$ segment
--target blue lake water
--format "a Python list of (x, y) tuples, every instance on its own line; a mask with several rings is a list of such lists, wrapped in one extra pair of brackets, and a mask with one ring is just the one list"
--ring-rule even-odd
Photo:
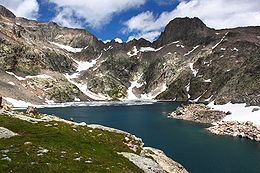
[(146, 146), (150, 146), (161, 149), (170, 157), (183, 165), (191, 173), (260, 173), (260, 142), (256, 142), (245, 139), (236, 138), (225, 136), (216, 136), (209, 133), (204, 129), (208, 126), (185, 121), (170, 119), (163, 115), (163, 112), (167, 112), (174, 111), (179, 105), (179, 103), (169, 102), (167, 103), (157, 103), (150, 105), (129, 106), (123, 105), (73, 107), (53, 108), (46, 108), (40, 109), (41, 112), (50, 114), (54, 114), (65, 119), (73, 118), (76, 122), (85, 122), (91, 124), (99, 124), (127, 131), (137, 136), (142, 138)]

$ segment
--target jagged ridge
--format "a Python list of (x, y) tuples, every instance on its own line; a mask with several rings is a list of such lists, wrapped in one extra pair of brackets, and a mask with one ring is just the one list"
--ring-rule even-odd
[[(218, 30), (208, 28), (199, 18), (176, 18), (169, 23), (158, 39), (152, 43), (144, 39), (134, 40), (127, 43), (118, 43), (114, 41), (104, 44), (91, 34), (84, 30), (63, 28), (54, 23), (41, 23), (13, 16), (11, 12), (1, 6), (0, 10), (1, 18), (0, 23), (1, 27), (0, 34), (1, 43), (0, 60), (1, 78), (0, 82), (2, 95), (20, 100), (24, 100), (39, 104), (51, 100), (56, 102), (114, 99), (152, 99), (185, 101), (190, 100), (209, 102), (213, 100), (217, 103), (236, 102), (244, 102), (250, 105), (260, 105), (260, 77), (260, 64), (259, 59), (260, 27), (253, 27)], [(23, 77), (33, 75), (46, 74), (48, 78), (31, 77), (24, 80), (18, 80), (17, 76)], [(26, 96), (22, 94), (13, 94), (13, 91), (21, 91), (29, 94)], [(15, 72), (16, 77), (5, 72)]]

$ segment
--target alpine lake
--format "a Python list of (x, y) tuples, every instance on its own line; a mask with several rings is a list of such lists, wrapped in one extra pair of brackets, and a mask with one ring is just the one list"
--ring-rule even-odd
[(169, 157), (183, 165), (191, 173), (260, 173), (260, 143), (246, 139), (230, 137), (231, 136), (217, 136), (210, 133), (205, 129), (210, 126), (208, 125), (167, 118), (166, 113), (174, 111), (182, 103), (174, 102), (154, 102), (156, 103), (146, 104), (139, 103), (133, 104), (109, 104), (105, 105), (101, 104), (96, 105), (63, 107), (43, 108), (39, 109), (40, 112), (55, 115), (65, 119), (72, 119), (77, 122), (85, 122), (88, 124), (98, 124), (126, 131), (131, 133), (142, 139), (146, 146), (149, 146), (163, 150)]

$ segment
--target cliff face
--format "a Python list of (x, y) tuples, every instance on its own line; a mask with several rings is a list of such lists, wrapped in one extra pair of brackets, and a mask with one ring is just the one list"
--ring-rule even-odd
[[(177, 18), (170, 22), (157, 40), (152, 43), (143, 39), (131, 41), (127, 43), (118, 43), (114, 41), (105, 44), (85, 30), (64, 28), (54, 23), (41, 23), (16, 17), (9, 11), (1, 6), (0, 11), (0, 86), (0, 92), (3, 96), (35, 103), (42, 103), (51, 101), (58, 102), (115, 99), (153, 99), (185, 101), (189, 100), (202, 101), (213, 101), (217, 103), (236, 102), (243, 102), (253, 105), (260, 105), (260, 58), (260, 27), (252, 27), (221, 30), (216, 30), (209, 28), (198, 18)], [(14, 94), (15, 91), (22, 94)]]

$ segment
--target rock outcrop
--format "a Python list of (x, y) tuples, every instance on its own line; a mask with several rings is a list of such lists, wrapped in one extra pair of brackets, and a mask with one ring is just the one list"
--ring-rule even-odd
[(189, 105), (185, 105), (181, 107), (177, 108), (177, 110), (171, 113), (170, 113), (168, 117), (176, 119), (185, 120), (194, 122), (201, 123), (211, 124), (211, 127), (207, 128), (208, 131), (216, 135), (226, 135), (236, 137), (245, 138), (257, 141), (260, 141), (260, 127), (252, 122), (225, 121), (223, 119), (228, 115), (232, 113), (230, 112), (226, 112), (215, 110), (214, 110), (203, 104), (191, 104)]
[(245, 138), (257, 141), (260, 141), (260, 127), (256, 125), (255, 125), (251, 122), (246, 122), (228, 121), (223, 121), (215, 123), (214, 122), (214, 126), (208, 128), (209, 131), (214, 134), (219, 135), (227, 135), (236, 137)]
[(18, 134), (11, 131), (10, 130), (3, 127), (0, 127), (0, 139), (3, 138), (10, 138), (14, 136), (17, 136)]
[(210, 108), (203, 104), (191, 104), (189, 105), (184, 105), (181, 107), (177, 108), (177, 110), (171, 113), (170, 113), (168, 117), (178, 119), (196, 122), (201, 123), (205, 123), (209, 124), (220, 121), (221, 120), (227, 115), (227, 113), (220, 111), (210, 109)]
[(153, 148), (149, 147), (144, 147), (141, 153), (142, 156), (142, 154), (146, 156), (146, 157), (150, 157), (154, 159), (163, 169), (164, 170), (169, 173), (188, 173), (188, 172), (182, 165), (167, 157), (164, 152), (158, 149)]

